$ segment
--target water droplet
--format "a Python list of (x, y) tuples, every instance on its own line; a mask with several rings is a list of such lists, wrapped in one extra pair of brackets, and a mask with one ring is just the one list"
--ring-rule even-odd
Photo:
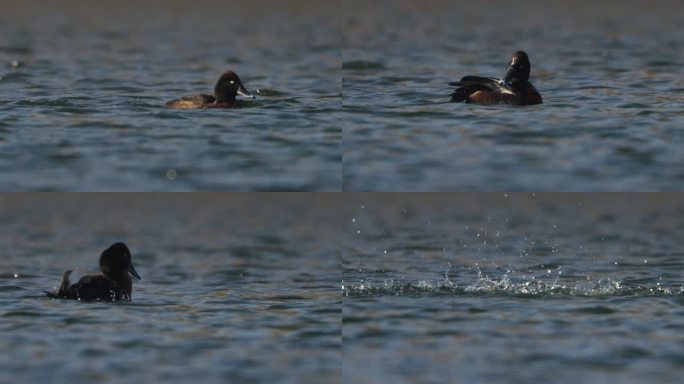
[(356, 222), (356, 219), (354, 218), (352, 218), (352, 222)]
[(177, 176), (177, 173), (175, 169), (169, 169), (166, 173), (166, 177), (170, 180), (174, 180)]

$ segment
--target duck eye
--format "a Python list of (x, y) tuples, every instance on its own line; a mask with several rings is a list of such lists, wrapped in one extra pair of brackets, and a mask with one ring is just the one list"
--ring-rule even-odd
[(232, 79), (230, 82), (230, 84), (234, 84), (235, 83)]

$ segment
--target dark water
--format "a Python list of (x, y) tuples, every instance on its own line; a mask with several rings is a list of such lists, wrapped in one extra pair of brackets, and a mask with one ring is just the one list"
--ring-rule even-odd
[[(175, 0), (134, 2), (49, 1), (39, 6), (28, 2), (4, 1), (0, 4), (0, 170), (3, 191), (49, 190), (86, 191), (329, 190), (340, 190), (341, 134), (339, 119), (341, 87), (338, 5), (328, 2), (297, 0), (283, 2), (268, 0), (219, 2), (202, 0), (189, 2)], [(258, 98), (240, 110), (168, 110), (161, 106), (168, 100), (193, 93), (211, 93), (218, 76), (227, 69), (236, 71), (249, 91), (256, 92)]]
[[(343, 31), (344, 189), (359, 191), (487, 191), (510, 190), (537, 191), (642, 191), (681, 190), (684, 186), (684, 130), (684, 36), (680, 31), (684, 21), (684, 9), (680, 1), (476, 1), (344, 0)], [(448, 103), (451, 89), (447, 84), (465, 75), (501, 76), (512, 53), (522, 48), (530, 55), (532, 66), (531, 81), (544, 97), (544, 105), (522, 108), (496, 106), (488, 107)]]
[[(339, 274), (339, 216), (330, 195), (193, 194), (91, 195), (0, 195), (0, 347), (0, 383), (42, 382), (160, 382), (339, 383), (341, 358)], [(124, 240), (132, 251), (134, 264), (142, 279), (134, 282), (132, 303), (90, 303), (47, 299), (41, 291), (57, 289), (63, 271), (73, 267), (77, 276), (96, 271), (99, 253), (112, 242)]]
[(684, 227), (684, 204), (679, 195), (651, 194), (547, 194), (535, 195), (473, 194), (416, 194), (384, 195), (362, 194), (353, 196), (348, 203), (342, 259), (343, 329), (343, 382), (376, 383), (570, 382), (579, 383), (612, 382), (629, 383), (652, 382), (679, 382), (684, 364), (684, 242), (679, 229)]

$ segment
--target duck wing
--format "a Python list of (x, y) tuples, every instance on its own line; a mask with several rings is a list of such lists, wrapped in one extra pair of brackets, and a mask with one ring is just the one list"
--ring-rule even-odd
[(470, 76), (464, 76), (461, 80), (457, 82), (452, 82), (448, 84), (450, 85), (459, 87), (470, 86), (479, 86), (489, 90), (497, 90), (501, 87), (501, 83), (499, 79), (490, 77)]
[(484, 91), (497, 92), (503, 94), (515, 94), (511, 88), (505, 84), (499, 79), (490, 77), (470, 76), (465, 76), (460, 81), (448, 83), (451, 85), (457, 87), (451, 95), (451, 102), (462, 102), (467, 100), (469, 96), (479, 91)]
[(192, 109), (201, 108), (207, 104), (215, 102), (214, 96), (206, 94), (197, 94), (183, 97), (175, 100), (170, 101), (165, 104), (165, 107), (170, 108), (188, 109)]
[(121, 299), (121, 290), (109, 279), (102, 275), (87, 275), (82, 277), (79, 281), (70, 287), (71, 291), (75, 292), (79, 299), (87, 301), (95, 300), (112, 301), (116, 301)]

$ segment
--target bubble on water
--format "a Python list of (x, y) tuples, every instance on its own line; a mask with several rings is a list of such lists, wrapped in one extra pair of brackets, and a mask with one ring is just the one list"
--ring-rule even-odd
[(166, 173), (166, 177), (170, 180), (174, 180), (177, 176), (177, 173), (175, 169), (168, 169)]
[(352, 218), (352, 222), (356, 222), (356, 218)]
[(17, 278), (20, 276), (16, 273), (15, 272), (13, 276), (15, 277), (13, 278)]
[(11, 66), (14, 68), (16, 68), (20, 66), (20, 62), (16, 60), (12, 60), (14, 61), (11, 61)]

